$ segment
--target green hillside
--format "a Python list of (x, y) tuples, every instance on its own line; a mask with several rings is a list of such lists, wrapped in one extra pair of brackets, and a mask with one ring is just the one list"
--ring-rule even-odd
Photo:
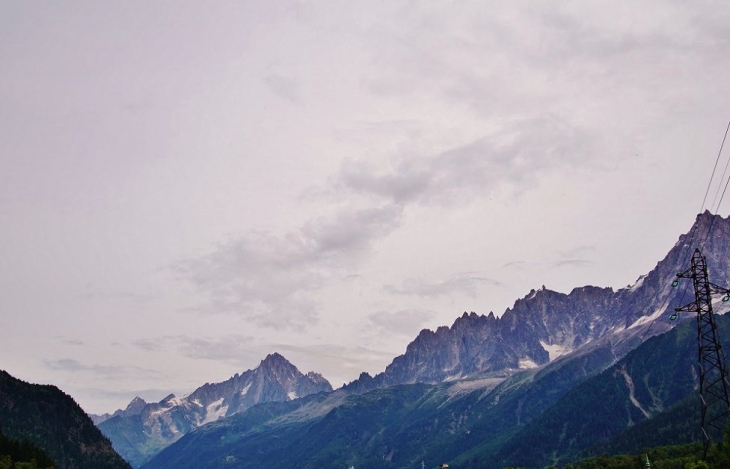
[[(296, 468), (349, 467), (407, 468), (420, 466), (422, 460), (431, 468), (446, 462), (453, 468), (475, 468), (564, 466), (586, 457), (622, 453), (639, 453), (653, 447), (699, 440), (698, 408), (696, 404), (696, 331), (694, 321), (688, 320), (669, 332), (649, 340), (608, 368), (613, 359), (609, 346), (598, 346), (582, 355), (556, 361), (545, 368), (521, 372), (490, 386), (483, 384), (489, 380), (435, 385), (403, 385), (349, 396), (341, 391), (283, 404), (260, 404), (241, 414), (204, 426), (180, 439), (146, 464), (144, 469), (233, 467), (238, 468), (278, 467)], [(730, 319), (720, 315), (717, 320), (720, 336), (730, 338)]]
[[(699, 438), (697, 417), (699, 406), (695, 399), (694, 414), (691, 403), (697, 384), (695, 370), (697, 360), (696, 323), (691, 319), (669, 332), (651, 339), (596, 377), (586, 381), (569, 392), (548, 410), (527, 424), (491, 457), (487, 459), (489, 467), (508, 465), (535, 467), (552, 464), (564, 464), (574, 460), (594, 446), (605, 451), (637, 450), (654, 446), (695, 441)], [(730, 344), (730, 318), (718, 315), (717, 322), (719, 334), (725, 344)], [(619, 435), (628, 432), (622, 441)], [(687, 403), (678, 405), (685, 398)]]

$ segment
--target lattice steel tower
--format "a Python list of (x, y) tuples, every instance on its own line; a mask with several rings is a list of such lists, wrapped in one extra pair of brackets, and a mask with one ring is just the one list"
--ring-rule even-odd
[[(727, 424), (728, 410), (730, 406), (730, 400), (728, 392), (729, 387), (724, 355), (718, 337), (712, 305), (712, 294), (724, 294), (723, 301), (730, 301), (730, 289), (713, 284), (709, 280), (706, 259), (697, 248), (691, 258), (691, 267), (685, 271), (677, 274), (678, 279), (685, 278), (691, 278), (693, 282), (695, 297), (694, 301), (682, 307), (676, 308), (675, 312), (697, 312), (697, 333), (700, 374), (699, 378), (701, 407), (701, 421), (704, 440), (704, 453), (706, 457), (711, 441), (720, 441)], [(678, 280), (674, 280), (673, 286), (678, 285)]]

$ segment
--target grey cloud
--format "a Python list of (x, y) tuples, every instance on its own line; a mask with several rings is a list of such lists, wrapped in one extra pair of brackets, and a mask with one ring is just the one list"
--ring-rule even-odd
[[(301, 346), (286, 344), (280, 344), (272, 345), (272, 349), (280, 352), (288, 358), (295, 357), (291, 361), (302, 371), (340, 370), (343, 375), (355, 376), (366, 370), (375, 372), (382, 371), (386, 365), (392, 361), (394, 355), (392, 351), (379, 350), (360, 345), (356, 346), (346, 346), (322, 343), (317, 345)], [(331, 381), (333, 377), (324, 376), (330, 381), (334, 388), (341, 383)]]
[(118, 379), (130, 376), (153, 378), (159, 378), (163, 375), (158, 371), (135, 366), (103, 365), (97, 364), (91, 365), (87, 365), (73, 359), (64, 358), (64, 359), (53, 360), (44, 362), (45, 366), (49, 369), (56, 371), (80, 373), (88, 373), (103, 379)]
[(502, 265), (502, 268), (508, 268), (520, 270), (525, 270), (525, 267), (529, 265), (529, 263), (524, 261), (512, 261)]
[(597, 250), (594, 246), (577, 246), (577, 247), (570, 249), (566, 251), (562, 251), (559, 253), (561, 257), (566, 258), (575, 258), (584, 256)]
[(141, 339), (133, 341), (132, 345), (137, 347), (145, 351), (150, 352), (160, 351), (165, 349), (165, 342), (167, 342), (168, 337), (161, 337), (163, 338), (147, 339)]
[(192, 337), (183, 335), (175, 336), (166, 336), (150, 339), (135, 340), (132, 344), (148, 351), (158, 351), (171, 347), (179, 353), (190, 358), (201, 359), (240, 362), (242, 355), (248, 355), (248, 348), (253, 341), (253, 337), (245, 335), (235, 334), (212, 338), (200, 337)]
[(434, 317), (434, 313), (430, 311), (414, 310), (409, 309), (392, 312), (382, 311), (374, 312), (368, 316), (368, 320), (371, 326), (384, 333), (390, 334), (395, 333), (405, 336), (414, 337), (426, 322)]
[(605, 12), (604, 21), (590, 23), (586, 21), (585, 9), (579, 12), (549, 8), (533, 11), (532, 23), (538, 27), (551, 46), (540, 50), (542, 61), (547, 63), (578, 58), (598, 62), (604, 62), (619, 56), (630, 54), (635, 55), (645, 50), (651, 54), (658, 49), (665, 51), (672, 50), (685, 54), (696, 48), (706, 48), (708, 44), (718, 41), (727, 41), (728, 35), (727, 28), (714, 28), (717, 19), (727, 15), (697, 15), (694, 6), (690, 10), (687, 6), (676, 3), (673, 6), (664, 10), (665, 18), (673, 17), (672, 21), (651, 21), (636, 23), (641, 26), (627, 30), (619, 25), (627, 16), (643, 17), (646, 13), (643, 7), (618, 9), (613, 12)]
[(346, 164), (341, 173), (341, 181), (343, 185), (357, 192), (367, 192), (389, 198), (398, 203), (409, 202), (427, 191), (432, 182), (432, 176), (425, 170), (410, 167), (408, 163), (401, 163), (394, 173), (378, 175), (373, 173), (363, 162)]
[[(534, 95), (530, 88), (544, 80), (549, 82), (567, 70), (578, 68), (604, 79), (606, 62), (617, 68), (636, 64), (637, 57), (650, 61), (657, 57), (657, 50), (665, 53), (670, 49), (686, 56), (707, 50), (707, 45), (727, 43), (726, 13), (697, 14), (696, 9), (669, 2), (662, 5), (663, 21), (647, 20), (645, 5), (627, 5), (617, 8), (608, 8), (604, 5), (536, 4), (529, 8), (516, 11), (509, 5), (492, 5), (486, 10), (477, 2), (464, 2), (458, 14), (451, 11), (440, 21), (429, 21), (429, 9), (410, 8), (394, 22), (382, 22), (373, 41), (385, 40), (390, 47), (382, 48), (375, 60), (374, 70), (364, 81), (365, 88), (378, 95), (408, 95), (427, 91), (431, 94), (442, 93), (488, 112), (496, 103), (526, 106)], [(626, 18), (634, 18), (631, 29), (626, 27)], [(504, 100), (500, 94), (509, 94), (510, 100)], [(429, 28), (422, 28), (423, 21), (428, 21)], [(552, 90), (547, 90), (543, 95), (550, 95)]]
[(260, 357), (251, 351), (251, 346), (254, 342), (254, 338), (250, 336), (241, 334), (231, 334), (218, 337), (193, 337), (185, 335), (171, 336), (164, 336), (133, 341), (132, 345), (146, 351), (155, 352), (171, 350), (187, 358), (227, 362), (238, 368), (262, 358), (265, 354)]
[(559, 261), (552, 264), (552, 267), (556, 268), (569, 267), (586, 267), (592, 265), (593, 263), (592, 261), (581, 259), (567, 259), (565, 260)]
[(386, 204), (379, 207), (340, 212), (330, 219), (323, 218), (309, 221), (298, 230), (281, 236), (264, 233), (251, 233), (231, 242), (219, 246), (215, 251), (204, 257), (182, 261), (172, 267), (176, 272), (210, 297), (210, 304), (203, 308), (209, 311), (239, 314), (261, 326), (280, 328), (302, 328), (317, 321), (316, 305), (310, 295), (325, 284), (333, 275), (357, 264), (370, 250), (372, 242), (387, 235), (399, 225), (403, 208), (394, 204)]
[(68, 344), (66, 345), (80, 346), (85, 345), (83, 341), (79, 339), (71, 338), (64, 336), (55, 336), (54, 339), (58, 340), (63, 343)]
[(302, 228), (301, 233), (309, 250), (307, 260), (322, 261), (332, 261), (336, 264), (345, 264), (353, 258), (358, 258), (369, 250), (371, 242), (388, 234), (399, 225), (402, 213), (402, 207), (394, 204), (390, 204), (379, 207), (363, 209), (354, 212), (342, 211), (332, 220), (317, 220), (308, 223)]
[(390, 171), (380, 172), (363, 162), (350, 162), (344, 165), (339, 175), (338, 188), (352, 193), (386, 198), (397, 204), (414, 202), (423, 204), (432, 203), (446, 204), (476, 196), (485, 196), (503, 184), (511, 184), (518, 189), (525, 188), (541, 174), (558, 168), (587, 166), (596, 163), (586, 156), (591, 154), (592, 139), (583, 131), (556, 115), (546, 114), (531, 118), (515, 120), (498, 132), (436, 155), (421, 155), (417, 158), (396, 160)]
[(101, 414), (106, 413), (112, 413), (119, 408), (123, 408), (136, 397), (140, 397), (147, 402), (157, 402), (167, 396), (171, 393), (171, 389), (167, 388), (116, 389), (112, 390), (95, 387), (82, 387), (71, 384), (64, 387), (64, 391), (70, 393), (78, 401), (95, 401), (95, 408), (91, 409), (84, 407), (85, 412)]
[(410, 295), (422, 297), (431, 297), (446, 296), (456, 294), (466, 294), (475, 298), (477, 289), (482, 285), (500, 286), (499, 282), (488, 278), (469, 273), (454, 275), (447, 280), (439, 282), (431, 282), (420, 279), (406, 279), (401, 286), (385, 285), (384, 290), (389, 293), (401, 295)]
[(136, 397), (140, 397), (144, 399), (148, 402), (154, 402), (163, 398), (170, 394), (170, 389), (155, 388), (151, 388), (128, 390), (114, 390), (114, 391), (96, 388), (83, 388), (79, 390), (84, 393), (93, 395), (107, 399), (130, 401)]
[(584, 258), (596, 250), (594, 246), (578, 246), (565, 251), (560, 251), (558, 254), (562, 260), (557, 261), (552, 264), (552, 268), (573, 267), (586, 267), (592, 265), (594, 262)]
[(293, 104), (300, 104), (301, 100), (299, 84), (296, 80), (276, 74), (272, 74), (265, 77), (264, 82), (269, 89), (277, 96)]

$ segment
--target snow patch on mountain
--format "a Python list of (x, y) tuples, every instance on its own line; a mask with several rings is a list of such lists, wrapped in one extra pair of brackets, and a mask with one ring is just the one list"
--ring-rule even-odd
[(649, 316), (643, 316), (638, 319), (626, 329), (630, 329), (652, 322), (659, 317), (666, 311), (669, 302), (665, 302), (662, 306)]
[(641, 275), (634, 284), (628, 287), (627, 288), (628, 291), (633, 292), (637, 291), (643, 284), (646, 277), (646, 275)]
[(532, 360), (528, 358), (519, 359), (518, 366), (521, 369), (530, 369), (538, 367), (538, 364), (536, 363)]
[(567, 345), (555, 344), (549, 344), (543, 341), (539, 341), (544, 350), (548, 352), (549, 356), (549, 360), (552, 361), (557, 358), (563, 355), (570, 353), (573, 349)]
[(222, 417), (224, 417), (228, 409), (228, 405), (223, 405), (224, 398), (221, 398), (209, 404), (206, 409), (205, 418), (199, 425), (204, 425), (211, 422), (215, 421)]
[(481, 379), (473, 379), (457, 381), (449, 387), (448, 392), (450, 398), (469, 393), (482, 388), (485, 391), (489, 391), (495, 388), (500, 384), (505, 381), (508, 375), (503, 375), (505, 376), (483, 378)]
[(461, 380), (463, 377), (464, 379), (463, 373), (456, 373), (458, 374), (448, 375), (444, 380), (444, 382), (451, 382)]

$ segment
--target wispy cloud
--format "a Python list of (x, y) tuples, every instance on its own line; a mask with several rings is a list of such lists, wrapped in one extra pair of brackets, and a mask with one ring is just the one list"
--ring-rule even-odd
[(74, 359), (65, 358), (61, 359), (45, 361), (44, 363), (47, 368), (51, 370), (73, 373), (86, 373), (105, 380), (112, 379), (116, 380), (131, 376), (149, 378), (159, 378), (164, 377), (162, 373), (156, 370), (133, 366), (107, 365), (98, 364), (88, 365), (80, 362)]
[(83, 346), (85, 342), (80, 339), (75, 338), (71, 338), (64, 336), (56, 336), (53, 338), (65, 344), (75, 346)]
[(316, 304), (311, 294), (319, 289), (337, 273), (345, 273), (368, 254), (374, 241), (387, 235), (400, 223), (402, 208), (392, 203), (372, 208), (340, 212), (331, 219), (317, 219), (309, 221), (296, 231), (280, 236), (267, 233), (250, 233), (231, 242), (221, 245), (213, 252), (203, 257), (181, 261), (172, 267), (181, 277), (191, 282), (201, 291), (209, 295), (210, 304), (205, 306), (205, 311), (240, 314), (260, 326), (279, 328), (302, 328), (317, 321)]
[(171, 336), (164, 336), (133, 341), (132, 345), (146, 351), (160, 351), (173, 350), (178, 353), (189, 358), (231, 362), (236, 365), (243, 363), (251, 354), (251, 345), (254, 341), (254, 337), (238, 334), (233, 334), (214, 338), (208, 337), (193, 337), (185, 335)]
[[(337, 344), (320, 343), (315, 345), (301, 346), (286, 344), (275, 344), (271, 347), (287, 357), (296, 357), (292, 362), (302, 371), (311, 371), (325, 372), (325, 376), (331, 383), (336, 388), (346, 380), (344, 376), (356, 376), (361, 372), (366, 370), (375, 373), (382, 371), (393, 358), (393, 350), (380, 350), (361, 345), (346, 346)], [(338, 375), (328, 374), (326, 370), (338, 372)]]
[(418, 333), (422, 326), (434, 317), (436, 313), (429, 311), (408, 309), (391, 312), (387, 311), (380, 311), (372, 313), (367, 317), (370, 326), (385, 334), (396, 334), (411, 337)]
[(556, 268), (571, 267), (585, 267), (589, 266), (593, 264), (593, 262), (588, 260), (582, 259), (568, 259), (564, 260), (558, 261), (552, 264), (552, 267)]
[(422, 279), (406, 279), (400, 286), (386, 285), (383, 287), (385, 291), (392, 294), (417, 296), (422, 297), (433, 297), (446, 296), (458, 294), (465, 294), (475, 298), (478, 287), (485, 285), (496, 286), (501, 286), (498, 281), (472, 273), (457, 274), (446, 280), (442, 281), (429, 281)]
[(566, 251), (560, 251), (559, 255), (564, 258), (569, 258), (584, 257), (591, 254), (595, 252), (596, 250), (595, 246), (578, 246), (573, 248)]
[(363, 160), (345, 162), (334, 182), (335, 187), (347, 194), (380, 197), (397, 204), (449, 204), (475, 197), (484, 197), (507, 183), (519, 191), (525, 189), (545, 172), (566, 167), (579, 167), (596, 164), (596, 160), (591, 158), (591, 138), (581, 129), (554, 114), (544, 114), (534, 117), (517, 119), (501, 124), (501, 128), (471, 142), (433, 155), (423, 154), (406, 157), (394, 157), (387, 169), (382, 170)]
[(502, 265), (502, 268), (512, 269), (523, 270), (529, 265), (529, 263), (524, 261), (512, 261)]
[(596, 250), (594, 246), (580, 245), (565, 251), (559, 251), (558, 255), (561, 259), (552, 263), (552, 268), (577, 267), (587, 267), (594, 264), (593, 260), (588, 259)]
[(301, 104), (300, 83), (294, 79), (277, 74), (272, 74), (265, 77), (264, 80), (265, 85), (277, 96), (293, 104), (297, 105)]
[[(252, 232), (219, 246), (208, 255), (179, 262), (173, 267), (179, 275), (208, 296), (209, 302), (199, 307), (202, 311), (239, 314), (262, 327), (302, 329), (318, 320), (316, 293), (336, 277), (345, 276), (371, 252), (373, 243), (387, 236), (399, 226), (408, 205), (442, 205), (488, 195), (494, 190), (505, 185), (521, 190), (545, 171), (566, 165), (582, 165), (589, 140), (580, 132), (555, 116), (546, 115), (539, 118), (516, 120), (482, 138), (437, 154), (395, 158), (389, 169), (382, 171), (361, 160), (345, 162), (340, 171), (330, 182), (333, 205), (347, 199), (349, 206), (329, 216), (309, 220), (297, 229), (282, 235), (263, 232)], [(440, 282), (406, 280), (402, 286), (387, 286), (389, 293), (434, 297), (459, 292), (474, 296), (479, 284), (499, 285), (493, 280), (479, 276), (460, 276)]]

